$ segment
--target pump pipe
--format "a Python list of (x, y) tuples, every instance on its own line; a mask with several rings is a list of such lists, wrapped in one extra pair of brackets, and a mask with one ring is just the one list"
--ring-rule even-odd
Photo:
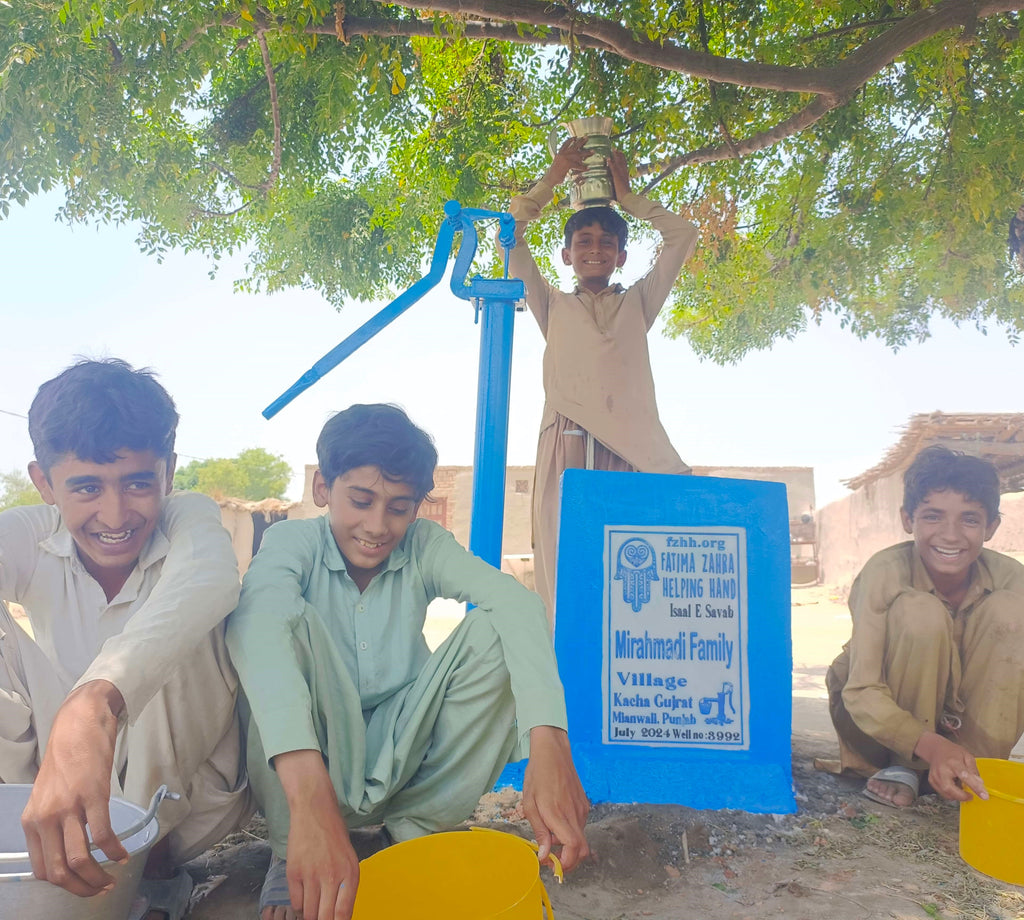
[[(508, 278), (509, 251), (515, 245), (515, 219), (508, 213), (462, 207), (456, 200), (444, 204), (445, 217), (439, 229), (429, 272), (358, 328), (313, 365), (297, 381), (262, 412), (268, 420), (402, 314), (442, 280), (456, 231), (463, 232), (449, 286), (456, 296), (473, 302), (481, 328), (470, 545), (470, 551), (500, 569), (514, 311), (525, 295), (523, 281)], [(471, 278), (467, 285), (466, 278), (477, 249), (476, 220), (498, 219), (500, 243), (504, 250), (504, 279)]]

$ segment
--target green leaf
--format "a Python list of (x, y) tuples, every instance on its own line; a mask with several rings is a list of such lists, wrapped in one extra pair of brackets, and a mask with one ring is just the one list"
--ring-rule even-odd
[[(926, 15), (931, 4), (898, 2), (885, 17), (853, 0), (702, 4), (592, 2), (571, 36), (492, 12), (485, 42), (473, 17), (455, 17), (425, 0), (415, 12), (394, 5), (353, 0), (348, 8), (361, 30), (342, 41), (328, 28), (335, 6), (323, 0), (269, 1), (258, 15), (273, 61), (273, 93), (254, 34), (256, 7), (189, 0), (167, 8), (145, 0), (0, 4), (0, 212), (57, 183), (66, 189), (64, 221), (135, 221), (141, 250), (159, 258), (173, 247), (206, 253), (213, 267), (225, 253), (247, 253), (241, 289), (272, 291), (294, 286), (316, 289), (339, 308), (356, 298), (389, 298), (422, 275), (446, 199), (500, 211), (550, 165), (545, 135), (560, 122), (592, 113), (610, 116), (639, 190), (661, 175), (650, 195), (693, 220), (699, 230), (698, 248), (669, 298), (666, 329), (712, 360), (727, 362), (791, 335), (831, 311), (853, 335), (877, 337), (893, 347), (924, 337), (936, 315), (1017, 339), (1024, 327), (1024, 274), (1007, 252), (1009, 220), (1024, 200), (1024, 59), (1017, 11), (980, 18), (970, 44), (956, 28), (926, 38), (880, 68), (842, 105), (801, 130), (736, 158), (732, 148), (786, 124), (815, 98), (789, 79), (826, 71), (913, 16)], [(557, 251), (565, 210), (552, 208), (528, 229), (535, 253), (546, 266)], [(731, 82), (736, 68), (761, 63), (789, 69), (770, 90)], [(672, 68), (683, 50), (711, 56), (713, 82)], [(592, 21), (638, 43), (633, 58), (586, 34)], [(480, 246), (476, 271), (497, 272), (489, 246)], [(665, 168), (696, 151), (710, 151), (695, 166)], [(654, 242), (644, 225), (633, 223), (636, 240)]]

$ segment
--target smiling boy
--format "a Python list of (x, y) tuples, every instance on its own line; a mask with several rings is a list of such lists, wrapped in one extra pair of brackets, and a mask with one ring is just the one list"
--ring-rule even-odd
[(999, 527), (999, 478), (993, 465), (936, 445), (922, 450), (905, 473), (901, 521), (913, 540), (879, 552), (868, 561), (851, 588), (849, 605), (853, 619), (853, 636), (827, 673), (831, 715), (840, 741), (842, 767), (869, 777), (864, 793), (871, 799), (899, 807), (914, 803), (924, 771), (931, 789), (946, 799), (967, 800), (971, 790), (987, 798), (974, 757), (1008, 758), (1024, 727), (1024, 565), (982, 546)]
[[(281, 522), (269, 528), (245, 578), (238, 608), (229, 619), (227, 639), (249, 707), (247, 762), (255, 795), (266, 816), (273, 854), (259, 902), (262, 920), (343, 920), (351, 915), (360, 873), (348, 829), (383, 824), (392, 839), (401, 841), (454, 826), (468, 817), (508, 761), (529, 754), (522, 805), (545, 857), (553, 844), (562, 843), (562, 862), (570, 869), (589, 853), (583, 831), (588, 805), (571, 760), (562, 692), (540, 598), (468, 552), (441, 526), (416, 515), (432, 486), (437, 455), (431, 440), (398, 408), (385, 405), (355, 405), (328, 420), (318, 440), (313, 496), (328, 513), (316, 519)], [(432, 655), (422, 633), (428, 603), (441, 596), (477, 605)]]
[(248, 797), (240, 762), (235, 676), (227, 659), (222, 623), (239, 592), (237, 565), (215, 503), (197, 494), (171, 495), (177, 413), (168, 394), (147, 371), (136, 371), (122, 361), (82, 361), (41, 386), (29, 410), (29, 428), (36, 456), (28, 471), (45, 504), (11, 509), (0, 514), (0, 598), (24, 605), (33, 632), (30, 638), (0, 602), (0, 782), (35, 784), (22, 820), (34, 874), (83, 897), (100, 893), (112, 880), (89, 852), (85, 824), (107, 857), (118, 859), (127, 855), (110, 828), (107, 808), (111, 791), (144, 806), (161, 783), (182, 797), (160, 808), (161, 839), (151, 852), (142, 889), (154, 918), (179, 918), (186, 907), (192, 880), (178, 867), (232, 830), (248, 811)]
[(611, 207), (591, 207), (574, 212), (565, 225), (562, 262), (574, 270), (576, 288), (567, 294), (548, 282), (538, 268), (524, 238), (527, 222), (536, 219), (570, 171), (584, 168), (585, 136), (568, 140), (556, 154), (545, 176), (526, 194), (513, 197), (510, 209), (516, 220), (516, 244), (509, 254), (510, 274), (525, 281), (527, 303), (545, 338), (543, 373), (545, 401), (538, 443), (533, 501), (534, 572), (538, 592), (546, 603), (549, 620), (554, 623), (555, 566), (561, 473), (567, 468), (683, 474), (690, 471), (673, 447), (658, 415), (647, 338), (681, 268), (695, 249), (697, 229), (681, 216), (631, 191), (627, 163), (621, 151), (615, 150), (608, 161), (618, 204), (630, 215), (650, 222), (663, 241), (651, 270), (628, 289), (612, 282), (612, 275), (625, 264), (628, 223)]

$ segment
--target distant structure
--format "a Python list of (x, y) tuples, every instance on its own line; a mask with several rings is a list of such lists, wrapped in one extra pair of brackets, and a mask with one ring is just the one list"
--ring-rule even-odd
[(902, 437), (887, 453), (880, 464), (843, 483), (853, 490), (894, 473), (901, 475), (919, 451), (926, 446), (939, 445), (987, 460), (996, 466), (999, 473), (1003, 492), (1024, 491), (1024, 413), (1002, 414), (950, 414), (935, 412), (913, 416), (904, 427)]
[(700, 466), (693, 466), (693, 475), (700, 476), (744, 480), (779, 482), (786, 486), (789, 521), (789, 534), (791, 557), (791, 583), (795, 585), (816, 583), (819, 579), (818, 541), (813, 468), (792, 466), (780, 467)]
[[(219, 500), (222, 522), (231, 535), (240, 571), (244, 576), (267, 527), (280, 520), (317, 517), (327, 512), (314, 504), (311, 484), (317, 464), (306, 464), (303, 498), (297, 502), (268, 499), (255, 503), (232, 498)], [(512, 574), (529, 587), (533, 587), (530, 511), (534, 467), (511, 466), (506, 468), (506, 481), (503, 570)], [(435, 470), (435, 488), (420, 507), (418, 516), (434, 520), (454, 533), (459, 542), (468, 547), (472, 498), (472, 467), (441, 466)]]
[[(1024, 413), (934, 413), (913, 415), (903, 428), (900, 438), (877, 465), (844, 483), (854, 493), (821, 509), (818, 516), (821, 580), (832, 585), (848, 585), (873, 552), (910, 538), (901, 527), (899, 513), (903, 492), (902, 475), (918, 452), (926, 446), (939, 445), (990, 461), (998, 470), (1003, 494), (1024, 492)], [(1003, 552), (1018, 553), (1024, 551), (1024, 496), (1006, 495), (1002, 503), (1003, 521), (990, 546)]]
[(263, 534), (270, 525), (278, 521), (297, 516), (293, 511), (300, 509), (300, 503), (270, 498), (259, 501), (250, 501), (239, 499), (227, 498), (218, 500), (223, 524), (231, 536), (232, 543), (240, 569), (240, 574), (244, 575), (247, 570), (253, 556), (259, 547)]
[[(814, 582), (818, 577), (817, 542), (813, 467), (773, 467), (695, 466), (693, 475), (745, 480), (782, 482), (787, 488), (790, 535), (792, 580), (794, 584)], [(505, 507), (502, 569), (514, 575), (530, 589), (534, 587), (531, 515), (534, 468), (530, 466), (508, 466), (506, 470)], [(440, 466), (435, 473), (436, 486), (431, 495), (435, 503), (432, 510), (425, 501), (419, 513), (430, 516), (452, 531), (461, 544), (468, 545), (470, 500), (472, 487), (472, 466)]]
[[(745, 467), (705, 466), (694, 468), (694, 475), (750, 480), (783, 482), (787, 487), (793, 584), (809, 583), (818, 580), (818, 552), (813, 467)], [(231, 534), (242, 574), (246, 571), (266, 528), (278, 520), (314, 517), (325, 513), (312, 502), (312, 479), (317, 465), (311, 463), (305, 467), (304, 495), (299, 503), (270, 499), (254, 503), (229, 498), (220, 502), (223, 523)], [(502, 569), (513, 575), (529, 588), (534, 588), (531, 514), (534, 468), (530, 466), (507, 466), (506, 471)], [(439, 466), (435, 472), (435, 487), (420, 507), (419, 516), (432, 519), (453, 532), (458, 542), (468, 546), (469, 538), (473, 469), (469, 466)]]

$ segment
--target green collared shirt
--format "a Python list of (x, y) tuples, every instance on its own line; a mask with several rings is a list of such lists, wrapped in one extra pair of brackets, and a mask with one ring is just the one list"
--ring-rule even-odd
[(373, 708), (415, 680), (430, 654), (422, 632), (428, 603), (439, 596), (473, 604), (491, 620), (501, 642), (515, 700), (520, 738), (538, 724), (566, 728), (565, 705), (542, 601), (513, 578), (498, 571), (458, 545), (451, 533), (428, 519), (415, 520), (384, 566), (361, 594), (349, 575), (326, 516), (313, 519), (281, 522), (267, 530), (259, 552), (245, 575), (239, 606), (228, 620), (227, 643), (257, 724), (267, 759), (291, 750), (320, 749), (311, 716), (311, 694), (295, 657), (291, 635), (305, 616), (317, 616), (324, 623), (334, 645), (323, 653), (333, 655), (353, 680), (364, 710)]

